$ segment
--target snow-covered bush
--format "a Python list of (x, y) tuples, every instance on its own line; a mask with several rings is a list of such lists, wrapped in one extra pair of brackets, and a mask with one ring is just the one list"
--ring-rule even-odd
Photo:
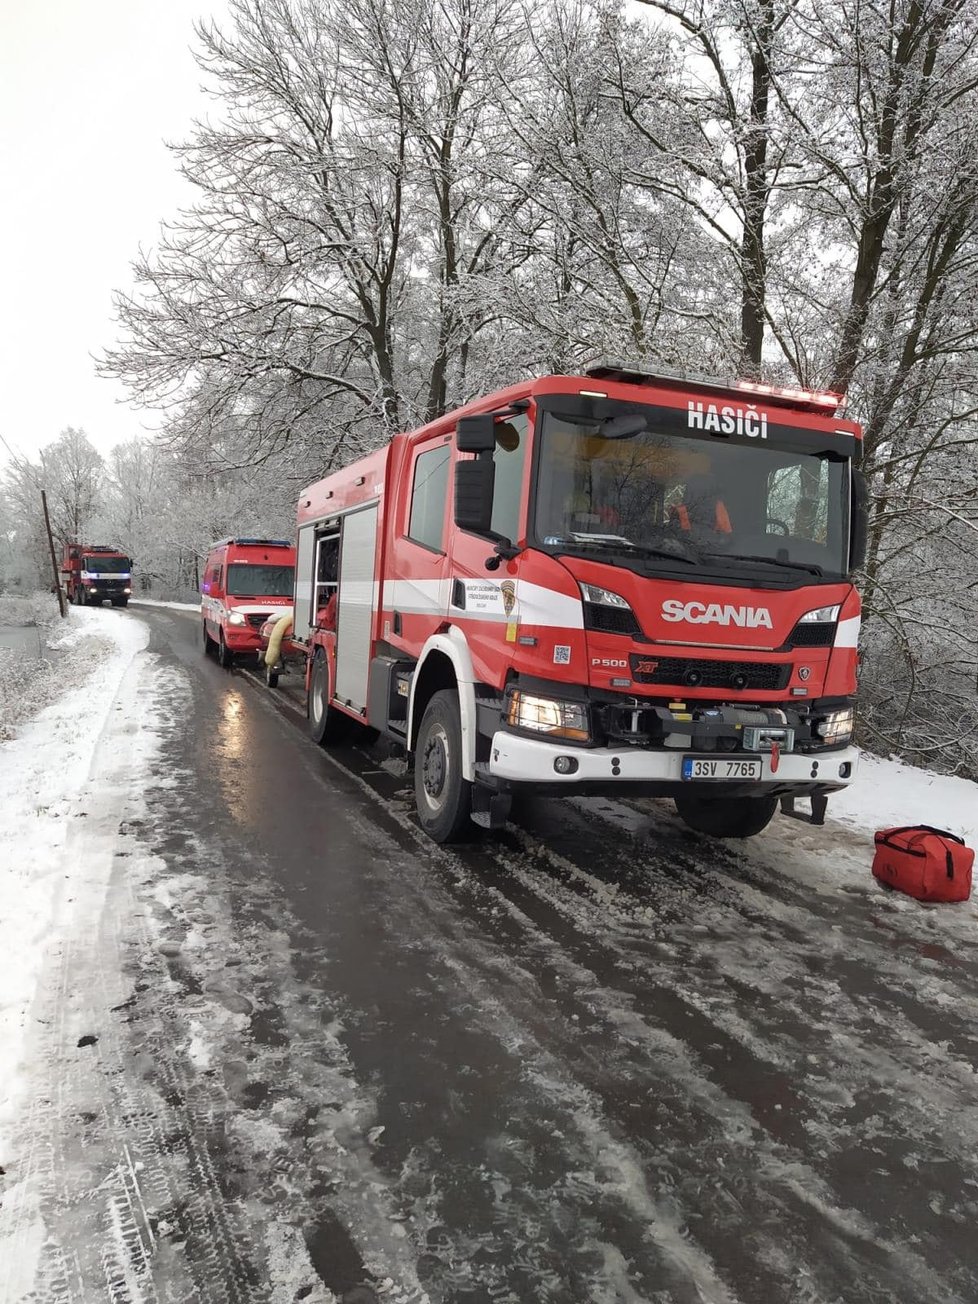
[(8, 593), (0, 593), (0, 626), (25, 627), (35, 626), (42, 628), (49, 626), (59, 617), (59, 609), (56, 595), (38, 592), (25, 596)]

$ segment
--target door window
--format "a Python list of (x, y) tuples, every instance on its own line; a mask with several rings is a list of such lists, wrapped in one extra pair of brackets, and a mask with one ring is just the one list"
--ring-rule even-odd
[(416, 457), (413, 481), (408, 536), (411, 540), (437, 551), (444, 551), (444, 531), (451, 450), (449, 444), (445, 443), (421, 453)]
[(515, 542), (524, 533), (520, 527), (520, 512), (527, 442), (528, 417), (524, 414), (496, 423), (496, 446), (494, 452), (494, 489), (491, 527), (494, 532)]

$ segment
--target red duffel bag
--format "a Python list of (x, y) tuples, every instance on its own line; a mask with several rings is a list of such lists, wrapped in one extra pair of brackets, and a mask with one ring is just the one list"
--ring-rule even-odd
[(967, 900), (971, 892), (974, 851), (960, 838), (948, 832), (923, 825), (884, 829), (874, 834), (876, 849), (871, 873), (880, 881), (921, 901), (952, 902)]

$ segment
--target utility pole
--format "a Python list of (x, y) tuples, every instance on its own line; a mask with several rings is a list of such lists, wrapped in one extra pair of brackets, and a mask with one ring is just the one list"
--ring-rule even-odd
[(48, 541), (54, 581), (59, 603), (60, 614), (63, 619), (67, 616), (67, 610), (61, 585), (50, 521), (45, 490), (41, 490), (41, 495), (46, 532)]

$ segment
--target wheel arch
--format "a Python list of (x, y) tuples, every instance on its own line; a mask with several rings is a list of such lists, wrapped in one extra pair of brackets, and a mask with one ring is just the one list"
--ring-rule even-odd
[(476, 710), (474, 674), (470, 652), (463, 634), (454, 626), (447, 630), (433, 635), (423, 645), (412, 679), (408, 714), (407, 733), (409, 750), (414, 751), (422, 718), (429, 701), (435, 693), (443, 689), (454, 690), (458, 693), (462, 744), (462, 777), (469, 782), (474, 780), (476, 748)]

